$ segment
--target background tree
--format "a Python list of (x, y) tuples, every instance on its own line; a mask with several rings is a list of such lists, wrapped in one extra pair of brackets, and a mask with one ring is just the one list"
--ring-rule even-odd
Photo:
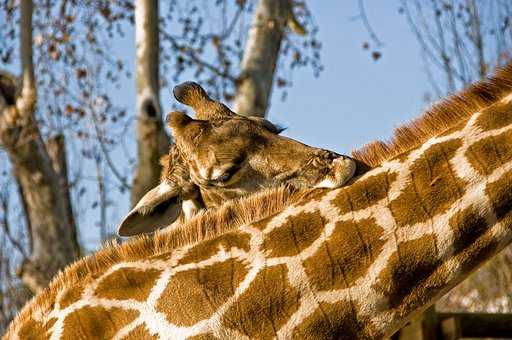
[(507, 1), (493, 0), (486, 1), (478, 0), (432, 0), (427, 3), (417, 0), (401, 0), (400, 12), (404, 14), (422, 49), (425, 69), (430, 79), (433, 93), (435, 98), (457, 90), (488, 75), (498, 66), (502, 66), (511, 58), (512, 34), (512, 3)]
[(131, 206), (135, 205), (142, 197), (146, 193), (158, 184), (160, 173), (159, 158), (169, 150), (169, 139), (165, 132), (162, 119), (162, 108), (160, 103), (159, 62), (160, 45), (159, 32), (159, 8), (158, 1), (152, 0), (141, 0), (135, 2), (135, 26), (136, 56), (137, 126), (137, 165), (131, 189)]
[[(64, 144), (61, 135), (56, 135), (44, 142), (35, 115), (37, 97), (32, 48), (32, 17), (33, 5), (31, 0), (22, 0), (20, 8), (19, 29), (20, 41), (21, 81), (8, 74), (3, 74), (0, 80), (0, 141), (9, 158), (26, 215), (27, 225), (30, 231), (30, 257), (25, 259), (18, 272), (24, 284), (35, 292), (40, 290), (58, 270), (76, 258), (79, 252), (74, 219), (69, 200), (69, 196)], [(9, 219), (4, 215), (4, 230), (8, 231)], [(4, 200), (3, 209), (7, 210), (7, 200)]]

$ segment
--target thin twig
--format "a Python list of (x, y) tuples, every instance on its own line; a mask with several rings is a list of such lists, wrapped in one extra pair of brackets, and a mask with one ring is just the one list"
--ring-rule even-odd
[(185, 56), (189, 57), (192, 62), (205, 68), (211, 71), (215, 74), (221, 77), (235, 82), (236, 78), (230, 74), (222, 71), (217, 67), (203, 60), (197, 56), (191, 48), (185, 45), (179, 44), (177, 40), (172, 35), (162, 30), (161, 31), (162, 36), (169, 41), (172, 45), (173, 49), (178, 50), (185, 54)]
[(92, 118), (93, 124), (100, 148), (105, 158), (107, 164), (111, 170), (114, 175), (125, 189), (130, 190), (131, 186), (127, 183), (125, 177), (121, 175), (115, 166), (105, 146), (105, 142), (102, 134), (99, 128), (97, 119), (96, 114), (93, 109), (91, 110), (92, 114)]
[(28, 255), (25, 250), (21, 243), (16, 240), (12, 235), (10, 230), (9, 213), (9, 205), (6, 193), (2, 193), (0, 196), (0, 202), (3, 212), (3, 217), (1, 221), (3, 231), (11, 244), (21, 253), (24, 259), (28, 259)]
[(358, 1), (360, 16), (364, 25), (370, 36), (370, 38), (374, 41), (378, 48), (382, 46), (382, 42), (381, 41), (378, 37), (376, 33), (373, 29), (368, 19), (365, 8), (364, 4), (364, 0), (358, 0)]

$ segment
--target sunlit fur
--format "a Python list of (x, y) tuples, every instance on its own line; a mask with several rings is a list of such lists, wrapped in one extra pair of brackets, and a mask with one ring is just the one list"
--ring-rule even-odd
[(73, 286), (74, 283), (83, 283), (91, 280), (95, 273), (103, 272), (113, 265), (122, 261), (139, 260), (184, 246), (207, 240), (243, 225), (263, 218), (279, 212), (289, 205), (308, 195), (309, 190), (299, 192), (286, 187), (278, 187), (262, 191), (247, 197), (230, 201), (218, 209), (203, 211), (187, 222), (168, 232), (164, 231), (148, 235), (142, 235), (120, 244), (114, 241), (106, 243), (103, 248), (91, 255), (83, 258), (66, 267), (63, 271), (59, 272), (46, 289), (31, 300), (20, 312), (7, 334), (16, 332), (16, 325), (20, 325), (28, 319), (35, 313), (44, 313), (50, 311), (58, 293), (65, 287)]
[[(52, 309), (58, 293), (65, 287), (69, 287), (80, 281), (86, 283), (116, 263), (139, 259), (146, 259), (185, 245), (194, 244), (211, 238), (231, 230), (280, 212), (295, 203), (299, 206), (304, 198), (314, 195), (315, 191), (293, 191), (289, 189), (280, 187), (227, 203), (215, 211), (203, 212), (174, 231), (157, 233), (151, 236), (145, 236), (139, 237), (122, 245), (109, 244), (95, 254), (76, 262), (68, 267), (54, 279), (47, 289), (32, 300), (22, 311), (11, 325), (8, 334), (13, 334), (26, 322), (35, 315), (43, 314)], [(511, 71), (512, 66), (508, 66), (505, 70), (499, 72), (497, 76), (488, 81), (477, 84), (459, 95), (437, 105), (436, 107), (443, 107), (445, 111), (437, 111), (437, 119), (438, 134), (463, 122), (467, 122), (471, 107), (475, 114), (479, 107), (486, 102), (496, 102), (511, 92), (511, 83), (503, 77), (512, 76)], [(469, 230), (465, 230), (464, 218), (457, 218), (453, 220), (455, 231), (450, 232), (456, 236), (460, 236), (467, 248), (457, 254), (460, 258), (457, 263), (470, 259), (476, 263), (470, 263), (473, 267), (482, 262), (479, 251), (486, 256), (506, 243), (498, 237), (505, 233), (509, 234), (510, 224), (507, 226), (498, 224), (491, 228), (487, 229), (487, 224), (491, 225), (496, 222), (496, 217), (482, 222), (481, 230), (470, 224)], [(367, 187), (376, 187), (377, 191), (374, 200), (380, 200), (380, 194), (386, 206), (390, 204), (388, 194), (389, 189), (384, 188), (386, 181), (380, 181), (379, 174), (387, 178), (394, 175), (394, 184), (400, 186), (407, 186), (411, 190), (411, 184), (406, 181), (396, 179), (397, 174), (374, 168), (374, 175), (363, 178), (364, 185), (357, 181), (352, 185), (337, 191), (328, 191), (336, 197), (342, 197), (349, 192), (362, 198), (359, 203), (374, 208), (372, 202), (368, 201), (367, 192)], [(506, 181), (504, 186), (495, 178), (487, 184), (496, 187), (488, 192), (494, 195), (495, 199), (486, 203), (488, 206), (491, 202), (501, 209), (500, 215), (510, 222), (509, 214), (511, 197), (509, 187), (512, 182), (509, 177), (503, 176)], [(464, 276), (457, 270), (451, 270), (454, 263), (445, 261), (441, 278), (433, 275), (433, 279), (439, 279), (421, 287), (419, 297), (431, 298), (427, 293), (438, 285), (449, 289), (441, 279), (451, 275), (456, 279), (461, 280)], [(407, 199), (407, 195), (403, 196), (404, 189), (394, 191), (394, 202), (397, 213), (394, 219), (399, 218), (404, 220), (403, 224), (407, 224), (410, 217), (418, 217), (413, 213), (407, 213), (413, 206)], [(415, 261), (424, 261), (423, 253), (430, 248), (410, 246), (409, 253), (412, 255), (404, 259), (410, 261), (409, 265), (418, 268)], [(346, 209), (346, 214), (351, 216), (354, 211), (353, 201), (340, 199), (332, 213), (335, 216), (341, 215), (340, 210)], [(432, 227), (431, 222), (432, 216), (427, 216), (425, 224), (420, 225), (416, 231), (419, 235), (428, 234), (416, 240), (423, 241), (430, 241), (431, 236), (425, 225)], [(435, 154), (440, 147), (427, 143), (423, 150), (418, 150), (413, 158), (418, 161), (429, 150)], [(372, 158), (377, 163), (393, 157), (398, 151), (394, 149), (381, 149), (384, 154), (381, 158)], [(402, 143), (410, 148), (421, 140), (427, 138), (426, 133), (416, 139), (402, 139)], [(497, 173), (496, 177), (501, 180), (501, 169), (498, 165), (499, 160), (491, 162), (490, 173)], [(440, 186), (438, 181), (426, 181), (430, 184), (425, 186), (426, 190), (430, 190), (433, 186), (438, 190), (444, 190), (444, 186)], [(461, 140), (450, 140), (451, 136), (444, 144), (447, 147), (456, 149)], [(397, 161), (386, 166), (399, 172), (403, 169), (401, 161)], [(446, 195), (447, 203), (442, 209), (450, 212), (451, 202), (457, 198)], [(437, 204), (439, 199), (431, 189), (429, 193), (432, 199), (425, 202), (431, 204)], [(475, 198), (481, 199), (481, 195), (474, 196), (469, 195), (465, 203), (468, 208), (473, 208), (471, 200)], [(438, 244), (447, 249), (454, 245), (453, 236), (443, 244)], [(458, 114), (449, 107), (450, 104), (456, 106), (463, 105), (459, 109), (466, 114)], [(407, 320), (399, 314), (396, 320), (395, 328)], [(395, 261), (398, 265), (388, 267), (391, 271), (403, 267), (403, 261)], [(396, 245), (387, 233), (388, 243), (394, 245), (390, 251), (396, 251)], [(467, 108), (461, 100), (462, 96), (473, 99), (468, 99)], [(450, 229), (449, 223), (444, 223), (440, 228)], [(386, 280), (385, 285), (392, 285), (394, 280)], [(469, 218), (470, 222), (477, 223), (479, 219)], [(376, 218), (386, 218), (383, 214), (377, 214)], [(370, 149), (368, 156), (379, 149)], [(488, 244), (492, 244), (488, 253), (485, 252)], [(452, 186), (456, 188), (458, 184), (452, 179)], [(509, 131), (510, 123), (506, 122), (505, 128)], [(417, 284), (414, 277), (410, 277), (412, 283)], [(445, 116), (440, 112), (452, 112)], [(445, 123), (441, 122), (443, 117), (447, 118)], [(430, 122), (431, 118), (425, 118), (425, 122)], [(405, 203), (396, 199), (400, 196)], [(415, 240), (415, 235), (411, 233), (410, 237)], [(360, 213), (369, 210), (361, 208)], [(391, 230), (399, 231), (400, 226)], [(401, 277), (396, 276), (396, 281), (400, 281)], [(420, 169), (424, 172), (428, 170), (424, 167)], [(451, 209), (456, 213), (461, 213), (456, 209)], [(414, 307), (417, 300), (410, 303)], [(481, 186), (478, 190), (482, 191), (485, 187)], [(385, 324), (389, 320), (380, 320)], [(434, 133), (433, 126), (429, 133)], [(497, 129), (500, 136), (504, 134)], [(460, 162), (459, 165), (463, 165), (467, 162)], [(483, 113), (493, 113), (488, 110)], [(481, 112), (477, 118), (482, 118)], [(495, 115), (489, 119), (496, 119)], [(446, 217), (453, 217), (451, 213)], [(455, 115), (459, 117), (456, 122)], [(493, 133), (494, 128), (488, 132)], [(334, 200), (329, 198), (329, 203)], [(487, 207), (483, 212), (488, 212)], [(315, 200), (309, 199), (309, 203)], [(361, 215), (360, 219), (367, 215)], [(427, 255), (433, 255), (430, 251)], [(504, 188), (506, 193), (501, 192)], [(500, 89), (504, 87), (507, 91)], [(446, 150), (440, 153), (445, 154)], [(393, 219), (388, 218), (387, 222)], [(428, 125), (434, 123), (424, 123)], [(464, 153), (459, 150), (459, 154)], [(417, 298), (417, 294), (412, 297)]]

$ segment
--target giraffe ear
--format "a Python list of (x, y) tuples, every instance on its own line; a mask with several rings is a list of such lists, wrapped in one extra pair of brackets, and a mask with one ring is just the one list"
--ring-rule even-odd
[(144, 195), (134, 208), (128, 214), (118, 226), (118, 236), (132, 236), (144, 233), (149, 233), (168, 226), (178, 218), (181, 212), (182, 208), (181, 200), (179, 196), (181, 190), (175, 184), (164, 181)]
[(189, 81), (180, 84), (174, 87), (173, 92), (175, 99), (181, 103), (194, 108), (201, 105), (206, 101), (211, 100), (206, 92), (198, 83)]

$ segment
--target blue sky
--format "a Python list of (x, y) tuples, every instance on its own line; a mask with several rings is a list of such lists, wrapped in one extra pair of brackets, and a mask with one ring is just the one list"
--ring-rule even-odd
[[(281, 101), (279, 94), (273, 96), (269, 112), (269, 119), (288, 128), (284, 134), (310, 145), (321, 147), (347, 154), (352, 150), (372, 140), (390, 137), (394, 127), (418, 115), (426, 105), (423, 98), (429, 86), (423, 67), (419, 46), (404, 17), (398, 13), (398, 1), (365, 0), (367, 14), (374, 29), (384, 44), (381, 50), (384, 56), (375, 63), (368, 52), (362, 49), (362, 42), (370, 40), (361, 20), (357, 19), (359, 12), (356, 0), (339, 1), (308, 1), (309, 5), (320, 28), (318, 39), (323, 43), (322, 58), (325, 69), (316, 79), (309, 68), (293, 73), (293, 87), (289, 90), (286, 101)], [(94, 225), (97, 220), (97, 211), (89, 210), (80, 220), (82, 241), (89, 250), (98, 246), (99, 232)], [(132, 78), (115, 92), (116, 103), (127, 108), (130, 114), (134, 114), (135, 100), (135, 84)], [(128, 195), (117, 197), (115, 193), (111, 197), (116, 203), (115, 209), (109, 209), (110, 228), (113, 232), (128, 208)], [(134, 55), (133, 30), (127, 30), (127, 38), (115, 42), (115, 49), (128, 60), (128, 67), (134, 68)], [(161, 100), (165, 112), (169, 112), (174, 101), (168, 90), (161, 92)], [(113, 158), (125, 156), (119, 151)], [(130, 145), (134, 153), (136, 146)]]
[(358, 15), (357, 1), (318, 1), (309, 3), (320, 27), (319, 38), (323, 45), (322, 56), (325, 69), (319, 78), (315, 78), (306, 70), (294, 76), (294, 85), (286, 101), (282, 103), (278, 98), (274, 98), (270, 111), (270, 118), (289, 127), (287, 134), (310, 144), (327, 148), (340, 152), (347, 152), (374, 139), (391, 136), (393, 127), (417, 115), (425, 105), (423, 97), (429, 86), (423, 68), (419, 46), (409, 28), (404, 16), (398, 13), (398, 1), (372, 1), (366, 0), (366, 8), (370, 22), (384, 44), (382, 58), (376, 62), (361, 47), (363, 41), (368, 41), (368, 35), (360, 20), (353, 19)]

